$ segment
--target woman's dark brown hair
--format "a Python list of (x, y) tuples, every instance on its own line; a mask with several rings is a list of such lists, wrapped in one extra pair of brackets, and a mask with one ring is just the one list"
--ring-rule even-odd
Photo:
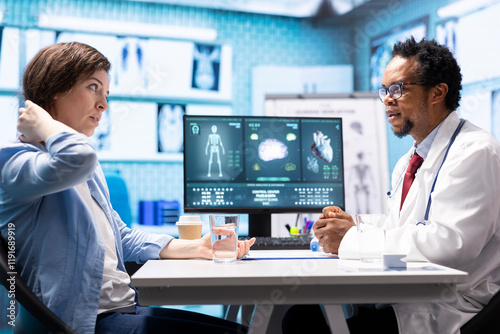
[(39, 51), (27, 65), (22, 79), (24, 99), (33, 101), (51, 114), (54, 103), (54, 97), (59, 93), (63, 93), (68, 91), (80, 80), (84, 80), (88, 78), (95, 72), (101, 70), (109, 71), (110, 67), (110, 63), (106, 57), (94, 48), (86, 44), (75, 42), (68, 43), (60, 43), (45, 47)]

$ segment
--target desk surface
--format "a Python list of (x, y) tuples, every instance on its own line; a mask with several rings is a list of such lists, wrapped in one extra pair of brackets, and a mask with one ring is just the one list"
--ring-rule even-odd
[(285, 285), (289, 284), (282, 278), (298, 276), (308, 278), (307, 284), (367, 284), (390, 283), (461, 283), (467, 281), (467, 274), (461, 271), (427, 263), (408, 263), (407, 270), (391, 270), (383, 269), (380, 264), (368, 264), (350, 260), (341, 260), (324, 255), (307, 251), (297, 250), (287, 251), (251, 251), (251, 260), (241, 260), (231, 264), (221, 264), (208, 260), (158, 260), (148, 261), (132, 278), (133, 285), (142, 287), (177, 286), (246, 285), (257, 285), (270, 284)]
[(274, 333), (281, 331), (281, 317), (287, 305), (300, 304), (322, 304), (329, 323), (335, 325), (335, 333), (349, 333), (340, 304), (349, 303), (386, 303), (432, 301), (455, 292), (456, 284), (467, 282), (467, 273), (428, 263), (408, 263), (407, 270), (384, 270), (380, 264), (365, 264), (358, 261), (349, 261), (333, 258), (321, 253), (300, 250), (292, 251), (262, 251), (252, 250), (249, 255), (253, 260), (241, 260), (231, 264), (221, 264), (208, 260), (163, 260), (149, 261), (132, 276), (132, 283), (138, 290), (139, 304), (144, 305), (198, 305), (205, 304), (256, 305), (250, 324), (250, 331), (255, 334)]
[[(139, 299), (143, 305), (184, 304), (259, 304), (255, 300), (260, 298), (262, 303), (271, 303), (263, 300), (277, 289), (286, 294), (288, 303), (307, 303), (312, 302), (343, 303), (393, 302), (427, 300), (437, 297), (445, 289), (467, 281), (467, 273), (428, 263), (408, 263), (408, 270), (384, 270), (380, 265), (366, 264), (360, 262), (327, 258), (323, 255), (317, 258), (291, 259), (240, 260), (232, 264), (221, 264), (208, 260), (161, 260), (149, 261), (132, 276), (132, 284), (139, 289)], [(282, 255), (298, 257), (319, 256), (311, 251), (287, 251)], [(252, 257), (270, 256), (279, 257), (281, 251), (256, 251), (251, 251)]]

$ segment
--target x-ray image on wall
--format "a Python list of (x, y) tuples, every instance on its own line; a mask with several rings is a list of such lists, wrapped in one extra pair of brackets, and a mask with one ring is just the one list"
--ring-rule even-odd
[(127, 37), (117, 37), (116, 42), (118, 47), (118, 51), (112, 67), (113, 73), (112, 80), (118, 91), (135, 94), (141, 93), (147, 91), (148, 85), (148, 74), (147, 70), (148, 62), (146, 45), (148, 41), (148, 39)]
[(496, 137), (499, 141), (500, 139), (500, 90), (494, 90), (496, 91), (492, 91), (492, 95), (491, 126), (491, 131), (492, 135)]
[(183, 105), (168, 104), (158, 105), (158, 153), (180, 153), (183, 149), (183, 116), (185, 113), (185, 106)]
[(103, 112), (101, 118), (99, 122), (99, 126), (95, 130), (93, 136), (90, 138), (93, 144), (96, 151), (106, 151), (110, 150), (111, 142), (111, 125), (110, 112), (108, 108), (107, 110)]
[(457, 24), (458, 24), (457, 20), (449, 20), (445, 22), (436, 26), (436, 41), (441, 44), (445, 45), (454, 53), (456, 49), (457, 45), (457, 38), (456, 34)]
[(20, 29), (8, 27), (0, 27), (0, 88), (13, 89), (17, 89), (19, 82), (19, 51)]
[(201, 90), (218, 91), (219, 89), (219, 77), (221, 57), (221, 47), (217, 45), (198, 44), (194, 43), (193, 60), (192, 88), (203, 89)]

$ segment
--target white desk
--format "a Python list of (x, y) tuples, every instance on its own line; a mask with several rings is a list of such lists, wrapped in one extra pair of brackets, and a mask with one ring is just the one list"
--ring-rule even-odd
[[(329, 322), (337, 333), (348, 333), (347, 327), (340, 304), (348, 303), (387, 303), (429, 301), (440, 298), (444, 294), (455, 289), (457, 283), (467, 282), (467, 273), (427, 263), (409, 263), (406, 271), (387, 271), (378, 266), (363, 264), (358, 261), (318, 258), (297, 259), (240, 260), (233, 264), (217, 264), (208, 260), (163, 260), (149, 261), (132, 276), (132, 284), (138, 289), (140, 305), (192, 305), (213, 304), (256, 305), (250, 326), (251, 333), (266, 333), (268, 328), (273, 311), (285, 310), (284, 306), (296, 304), (323, 304)], [(256, 258), (270, 255), (275, 256), (285, 255), (295, 257), (316, 255), (309, 251), (290, 251), (273, 253), (253, 250), (250, 254)], [(272, 322), (271, 327), (276, 329), (280, 325)]]

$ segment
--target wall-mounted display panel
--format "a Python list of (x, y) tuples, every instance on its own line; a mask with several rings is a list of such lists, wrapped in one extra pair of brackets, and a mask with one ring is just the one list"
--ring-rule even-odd
[(500, 45), (498, 36), (495, 32), (500, 31), (500, 3), (460, 18), (456, 26), (456, 49), (455, 53), (459, 64), (461, 66), (463, 78), (462, 83), (465, 84), (477, 82), (482, 82), (500, 77)]
[(384, 34), (372, 39), (370, 46), (370, 90), (375, 91), (379, 89), (382, 83), (383, 74), (386, 67), (392, 58), (391, 54), (395, 43), (403, 41), (412, 36), (418, 41), (426, 37), (427, 23), (427, 18), (423, 18), (402, 26), (395, 28)]

